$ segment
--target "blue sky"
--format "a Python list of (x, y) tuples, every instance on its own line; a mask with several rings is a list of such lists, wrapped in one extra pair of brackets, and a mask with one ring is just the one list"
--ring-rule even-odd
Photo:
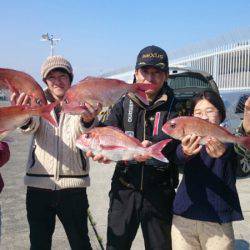
[(250, 0), (229, 1), (223, 0), (196, 1), (171, 1), (163, 0), (153, 1), (117, 0), (65, 1), (61, 0), (25, 1), (1, 1), (1, 7), (0, 22), (1, 26), (0, 47), (0, 67), (7, 67), (25, 71), (35, 77), (37, 81), (41, 83), (39, 71), (41, 64), (49, 54), (49, 44), (40, 41), (41, 35), (47, 32), (63, 39), (56, 47), (55, 53), (62, 55), (71, 61), (75, 72), (75, 82), (89, 75), (94, 75), (134, 65), (137, 54), (141, 48), (153, 44), (163, 47), (168, 52), (223, 35), (236, 29), (250, 27)]

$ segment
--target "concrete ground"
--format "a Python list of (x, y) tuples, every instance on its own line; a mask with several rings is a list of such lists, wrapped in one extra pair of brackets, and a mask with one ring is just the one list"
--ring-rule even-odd
[[(26, 188), (23, 183), (23, 178), (25, 171), (25, 166), (28, 152), (29, 142), (29, 137), (21, 134), (17, 130), (10, 135), (14, 141), (10, 143), (11, 157), (9, 162), (4, 166), (0, 170), (5, 183), (4, 191), (0, 194), (1, 228), (1, 235), (0, 250), (25, 250), (29, 249), (29, 228), (26, 216), (25, 198), (26, 194)], [(66, 250), (70, 249), (68, 241), (61, 222), (57, 219), (56, 224), (55, 232), (53, 236), (52, 249), (61, 250)], [(89, 235), (93, 249), (96, 250), (101, 249), (95, 233), (89, 222)]]
[[(24, 173), (28, 147), (28, 137), (22, 135), (16, 131), (11, 135), (15, 141), (10, 143), (11, 153), (11, 159), (4, 167), (0, 169), (6, 186), (0, 196), (0, 202), (2, 218), (1, 237), (1, 241), (0, 250), (18, 250), (29, 249), (29, 231), (26, 217), (25, 200), (25, 187), (23, 184), (23, 177)], [(110, 187), (111, 179), (114, 168), (114, 164), (105, 165), (91, 162), (91, 186), (88, 190), (88, 194), (91, 214), (95, 223), (95, 228), (102, 240), (104, 247), (106, 242), (107, 213), (109, 203), (108, 194)], [(242, 250), (249, 249), (250, 239), (250, 211), (249, 207), (250, 201), (250, 178), (238, 179), (237, 186), (245, 219), (244, 221), (234, 223), (235, 234), (236, 238), (236, 250)], [(52, 249), (59, 250), (70, 249), (66, 236), (60, 221), (57, 220), (55, 232), (53, 238), (53, 245)], [(141, 231), (139, 230), (133, 243), (132, 250), (143, 250), (144, 248)], [(93, 249), (96, 250), (101, 248), (91, 225), (89, 225), (89, 234)]]

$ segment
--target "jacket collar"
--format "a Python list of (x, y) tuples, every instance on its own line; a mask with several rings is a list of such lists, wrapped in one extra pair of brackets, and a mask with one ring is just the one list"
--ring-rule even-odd
[(136, 95), (132, 93), (128, 93), (128, 97), (141, 107), (144, 109), (153, 109), (158, 106), (165, 103), (173, 98), (174, 98), (174, 94), (172, 89), (167, 85), (167, 82), (165, 82), (162, 88), (157, 95), (154, 101), (148, 106), (142, 103)]
[(53, 103), (51, 102), (55, 102), (55, 100), (51, 93), (50, 94), (50, 90), (47, 88), (44, 90), (45, 96), (48, 102)]

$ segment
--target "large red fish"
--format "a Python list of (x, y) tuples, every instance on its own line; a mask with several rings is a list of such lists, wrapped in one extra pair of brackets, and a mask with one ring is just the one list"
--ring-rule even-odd
[(194, 134), (201, 137), (201, 143), (205, 145), (206, 138), (213, 137), (224, 143), (226, 142), (239, 144), (250, 150), (250, 137), (238, 137), (232, 134), (224, 128), (216, 124), (214, 124), (200, 118), (189, 116), (181, 116), (183, 117), (178, 117), (170, 120), (165, 123), (162, 128), (163, 132), (167, 134), (176, 139), (181, 140), (184, 136)]
[(143, 147), (141, 143), (138, 139), (131, 137), (127, 135), (122, 131), (114, 127), (108, 126), (106, 127), (98, 127), (94, 128), (83, 134), (78, 138), (76, 142), (76, 146), (85, 151), (91, 150), (95, 154), (101, 154), (105, 156), (109, 159), (114, 161), (127, 160), (133, 160), (137, 156), (141, 155), (145, 156), (146, 155), (167, 163), (168, 161), (161, 152), (161, 151), (172, 139), (167, 139), (159, 142), (149, 147)]
[(53, 104), (44, 105), (40, 107), (34, 107), (26, 106), (22, 105), (18, 106), (0, 107), (0, 137), (3, 137), (3, 133), (5, 135), (7, 131), (12, 131), (18, 127), (22, 126), (23, 123), (31, 117), (34, 116), (40, 116), (47, 120), (48, 121), (54, 126), (58, 126), (57, 121), (52, 117), (50, 113), (52, 110), (58, 103), (51, 103)]
[(31, 106), (35, 106), (47, 104), (47, 102), (43, 91), (40, 85), (36, 82), (34, 78), (27, 74), (23, 72), (14, 70), (12, 69), (0, 68), (0, 88), (6, 88), (10, 90), (13, 94), (13, 92), (19, 94), (23, 92), (29, 96), (30, 96), (31, 100)]
[(103, 107), (107, 107), (112, 105), (122, 96), (128, 92), (131, 92), (138, 96), (142, 102), (148, 105), (148, 100), (147, 102), (145, 91), (155, 88), (153, 84), (144, 84), (138, 83), (132, 84), (128, 84), (123, 81), (115, 79), (102, 78), (90, 77), (86, 78), (70, 88), (65, 94), (62, 105), (62, 111), (65, 113), (78, 114), (82, 113), (83, 109), (85, 108), (84, 103), (86, 102), (96, 107), (97, 103), (101, 103)]

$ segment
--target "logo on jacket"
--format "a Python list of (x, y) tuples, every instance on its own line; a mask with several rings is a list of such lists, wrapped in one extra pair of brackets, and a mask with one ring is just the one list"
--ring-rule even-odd
[(134, 137), (134, 131), (125, 131), (125, 134), (131, 137)]
[(128, 114), (128, 122), (131, 123), (132, 123), (133, 119), (133, 103), (130, 99), (129, 101)]

